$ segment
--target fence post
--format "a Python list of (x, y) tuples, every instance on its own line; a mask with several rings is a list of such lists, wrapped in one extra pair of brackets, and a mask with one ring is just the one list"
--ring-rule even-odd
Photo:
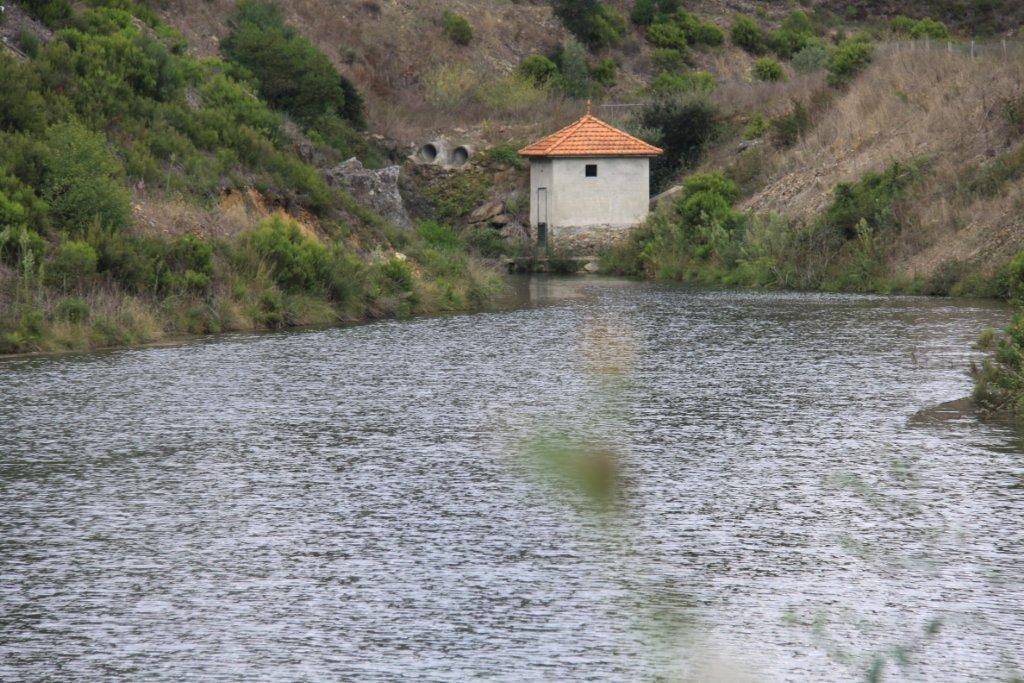
[(975, 47), (976, 41), (972, 38), (971, 45), (971, 59), (974, 60), (975, 58)]
[(1002, 44), (1004, 56), (1004, 60), (1008, 58), (1008, 50), (1007, 41), (1005, 37), (1002, 40)]
[(947, 50), (949, 54), (953, 54), (953, 50), (952, 41), (950, 40), (948, 41), (947, 42)]

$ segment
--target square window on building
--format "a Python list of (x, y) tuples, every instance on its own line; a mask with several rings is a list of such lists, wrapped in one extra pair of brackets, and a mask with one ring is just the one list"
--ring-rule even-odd
[(585, 171), (585, 175), (589, 178), (598, 176), (598, 166), (595, 164), (587, 164)]

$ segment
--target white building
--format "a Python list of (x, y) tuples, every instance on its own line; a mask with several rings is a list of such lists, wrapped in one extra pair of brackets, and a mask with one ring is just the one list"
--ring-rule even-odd
[(589, 105), (587, 114), (575, 123), (519, 151), (520, 155), (531, 160), (531, 226), (539, 236), (543, 236), (545, 227), (549, 237), (568, 237), (587, 232), (624, 230), (640, 223), (648, 216), (650, 197), (650, 158), (661, 154), (663, 150), (648, 144), (592, 116)]

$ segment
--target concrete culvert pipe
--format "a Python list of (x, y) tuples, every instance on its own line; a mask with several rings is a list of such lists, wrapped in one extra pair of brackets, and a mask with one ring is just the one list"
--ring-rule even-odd
[(425, 163), (430, 164), (445, 164), (447, 161), (447, 146), (441, 141), (431, 141), (423, 144), (420, 148), (418, 154), (420, 160)]
[(452, 153), (451, 164), (454, 166), (461, 166), (467, 163), (472, 156), (473, 150), (471, 146), (463, 145), (455, 148)]

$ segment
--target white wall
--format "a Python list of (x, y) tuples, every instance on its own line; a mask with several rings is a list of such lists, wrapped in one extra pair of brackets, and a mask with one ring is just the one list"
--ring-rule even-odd
[[(544, 218), (537, 215), (544, 210), (538, 203), (538, 188), (548, 187), (548, 222), (551, 229), (607, 226), (623, 228), (631, 227), (645, 220), (649, 210), (650, 165), (648, 158), (564, 158), (531, 160), (531, 226)], [(595, 178), (586, 178), (585, 169), (588, 164), (597, 164), (599, 175)]]

